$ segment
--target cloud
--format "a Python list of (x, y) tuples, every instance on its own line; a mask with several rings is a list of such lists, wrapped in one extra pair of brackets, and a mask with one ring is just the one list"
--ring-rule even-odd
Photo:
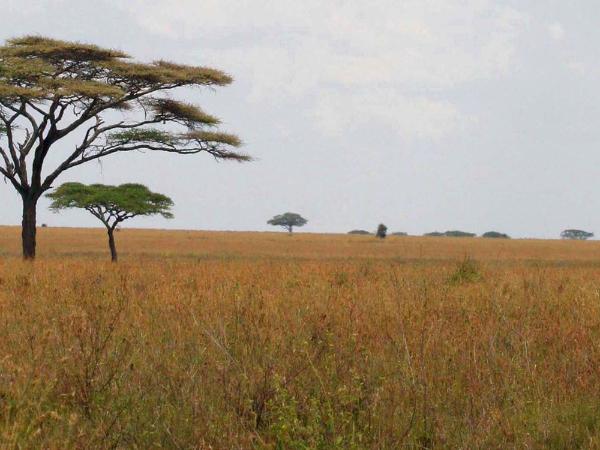
[[(174, 39), (195, 40), (202, 46), (203, 63), (216, 65), (246, 78), (251, 85), (250, 100), (257, 102), (309, 102), (315, 117), (324, 118), (323, 129), (331, 129), (330, 104), (343, 104), (358, 116), (371, 115), (370, 120), (380, 120), (384, 117), (408, 117), (407, 110), (398, 111), (388, 99), (392, 98), (409, 107), (421, 120), (403, 120), (409, 135), (437, 138), (442, 132), (449, 133), (462, 121), (457, 119), (461, 114), (449, 100), (438, 101), (441, 93), (472, 81), (500, 77), (510, 72), (518, 40), (529, 19), (524, 13), (491, 0), (375, 0), (370, 2), (338, 0), (305, 0), (301, 2), (293, 0), (177, 0), (168, 2), (153, 0), (119, 2), (114, 4), (130, 11), (132, 18), (149, 31)], [(352, 110), (368, 97), (370, 107), (359, 111)], [(350, 91), (348, 100), (334, 99), (335, 93)], [(372, 95), (372, 89), (380, 89), (385, 95)], [(443, 124), (438, 127), (426, 126), (425, 122)]]
[(572, 72), (576, 74), (581, 76), (586, 75), (588, 71), (586, 66), (585, 63), (578, 61), (569, 61), (567, 64), (567, 68)]
[(547, 30), (552, 39), (558, 41), (562, 40), (565, 36), (565, 32), (564, 28), (560, 23), (556, 22), (551, 24), (547, 25)]
[(381, 128), (392, 130), (403, 140), (414, 140), (418, 139), (439, 140), (452, 133), (467, 129), (475, 123), (476, 119), (461, 112), (450, 102), (441, 100), (435, 100), (427, 97), (407, 96), (392, 89), (384, 88), (355, 93), (349, 92), (344, 93), (336, 92), (323, 93), (318, 100), (315, 112), (316, 122), (321, 131), (330, 136), (342, 136), (350, 130), (368, 130), (372, 133), (377, 134), (377, 130)]

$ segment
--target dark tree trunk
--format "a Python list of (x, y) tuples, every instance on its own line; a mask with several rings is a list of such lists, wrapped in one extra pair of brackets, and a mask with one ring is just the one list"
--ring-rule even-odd
[(37, 201), (37, 197), (27, 196), (23, 196), (22, 234), (22, 255), (25, 260), (34, 260), (36, 253), (36, 223)]
[(117, 253), (114, 236), (114, 230), (113, 228), (109, 228), (108, 230), (109, 246), (111, 254), (111, 258), (112, 262), (117, 262), (118, 256), (117, 258)]

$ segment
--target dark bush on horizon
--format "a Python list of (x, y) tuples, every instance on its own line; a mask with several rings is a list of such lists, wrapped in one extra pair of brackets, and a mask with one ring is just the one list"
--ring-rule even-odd
[(379, 224), (376, 233), (376, 237), (380, 239), (385, 239), (387, 235), (387, 226), (386, 226), (383, 224)]
[(510, 239), (510, 235), (509, 237), (507, 234), (495, 231), (490, 231), (483, 234), (482, 235), (483, 238), (487, 238), (506, 239)]
[(432, 232), (424, 234), (424, 236), (433, 237), (475, 237), (476, 235), (475, 233), (471, 233), (458, 230), (451, 230), (442, 233), (437, 231)]
[(355, 235), (371, 235), (372, 233), (368, 231), (359, 229), (355, 230), (352, 230), (348, 232), (348, 234)]
[(447, 231), (443, 234), (448, 237), (475, 237), (476, 235), (475, 233), (471, 233), (458, 230), (453, 230), (451, 231)]

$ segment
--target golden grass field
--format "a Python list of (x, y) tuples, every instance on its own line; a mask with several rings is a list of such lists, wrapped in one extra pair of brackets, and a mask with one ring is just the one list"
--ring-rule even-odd
[(600, 448), (600, 242), (390, 237), (383, 242), (369, 236), (268, 233), (190, 232), (126, 229), (116, 235), (121, 262), (110, 264), (105, 232), (99, 229), (39, 229), (38, 260), (30, 264), (19, 260), (19, 228), (1, 227), (0, 236), (0, 448), (347, 449), (454, 448)]

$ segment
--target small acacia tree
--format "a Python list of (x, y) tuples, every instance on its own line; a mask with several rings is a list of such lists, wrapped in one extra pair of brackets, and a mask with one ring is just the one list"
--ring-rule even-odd
[(594, 235), (593, 233), (582, 230), (574, 229), (568, 229), (561, 232), (561, 238), (563, 239), (580, 240), (586, 240), (595, 236)]
[(276, 226), (280, 226), (287, 230), (289, 233), (293, 233), (293, 227), (302, 227), (309, 221), (300, 215), (296, 213), (287, 212), (280, 215), (275, 216), (266, 223)]
[(211, 68), (182, 65), (161, 60), (146, 64), (131, 61), (124, 52), (78, 43), (61, 41), (37, 36), (9, 39), (0, 49), (0, 172), (20, 194), (23, 206), (22, 223), (22, 248), (25, 259), (35, 258), (36, 244), (36, 212), (38, 200), (62, 173), (78, 166), (116, 153), (146, 150), (183, 154), (209, 153), (217, 159), (248, 161), (249, 156), (232, 151), (242, 144), (237, 136), (216, 131), (219, 120), (194, 105), (171, 99), (168, 94), (180, 87), (210, 87), (227, 85), (233, 80), (224, 73)]
[(65, 183), (46, 196), (52, 200), (50, 209), (56, 212), (69, 208), (76, 208), (85, 209), (101, 221), (107, 229), (112, 262), (117, 262), (117, 252), (114, 237), (114, 232), (117, 226), (122, 222), (137, 216), (161, 215), (169, 219), (173, 217), (170, 210), (173, 205), (171, 198), (161, 194), (151, 192), (146, 186), (139, 184), (124, 184), (117, 186), (110, 186), (99, 184), (86, 185), (79, 183)]

